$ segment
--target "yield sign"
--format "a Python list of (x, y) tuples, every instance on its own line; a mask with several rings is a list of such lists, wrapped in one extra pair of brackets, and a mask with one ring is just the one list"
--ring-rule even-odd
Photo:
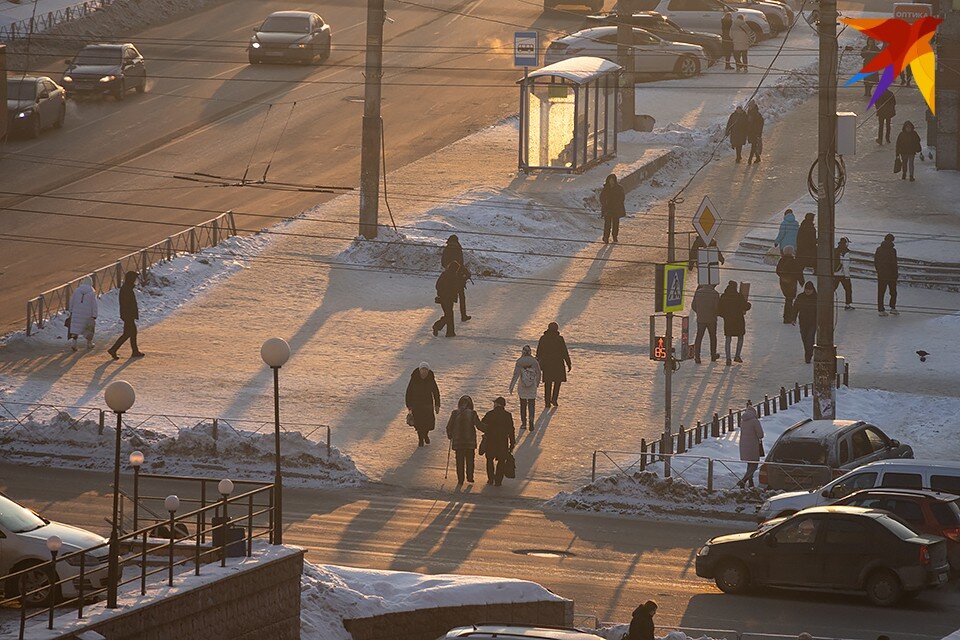
[(708, 246), (713, 239), (722, 221), (721, 217), (709, 198), (705, 196), (702, 201), (698, 210), (693, 219), (693, 225), (704, 244)]

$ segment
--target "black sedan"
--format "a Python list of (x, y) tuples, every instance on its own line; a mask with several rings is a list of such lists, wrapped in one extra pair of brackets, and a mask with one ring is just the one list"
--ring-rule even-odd
[(885, 511), (852, 507), (831, 506), (807, 509), (774, 525), (752, 532), (727, 535), (711, 539), (697, 552), (696, 575), (714, 580), (719, 589), (727, 593), (741, 593), (753, 586), (771, 586), (795, 589), (865, 593), (871, 602), (880, 606), (891, 606), (905, 599), (916, 596), (925, 589), (938, 587), (947, 582), (949, 574), (946, 545), (943, 538), (918, 533), (900, 519)]
[(70, 95), (81, 94), (111, 94), (118, 100), (123, 100), (129, 90), (133, 89), (142, 94), (146, 88), (147, 77), (144, 58), (132, 43), (123, 44), (95, 44), (86, 46), (78, 52), (74, 59), (68, 61), (62, 80), (64, 87)]
[[(716, 34), (686, 30), (656, 11), (636, 12), (626, 20), (634, 27), (641, 28), (654, 34), (667, 41), (698, 45), (702, 47), (712, 66), (722, 55), (722, 38)], [(588, 16), (588, 26), (616, 26), (620, 21), (619, 15), (613, 13)]]
[(331, 53), (332, 43), (331, 29), (318, 14), (305, 11), (280, 11), (270, 14), (260, 27), (255, 28), (248, 49), (248, 59), (250, 64), (257, 64), (267, 62), (298, 62), (306, 64), (326, 60)]
[(8, 77), (6, 81), (8, 131), (26, 135), (32, 138), (38, 137), (44, 128), (59, 128), (63, 125), (66, 111), (64, 90), (48, 77), (39, 77), (23, 76), (21, 77)]

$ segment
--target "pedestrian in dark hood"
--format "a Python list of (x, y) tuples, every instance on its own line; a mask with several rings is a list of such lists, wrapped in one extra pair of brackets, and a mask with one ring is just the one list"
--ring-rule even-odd
[(418, 434), (419, 448), (430, 443), (429, 432), (435, 429), (435, 416), (440, 410), (440, 394), (434, 373), (427, 362), (421, 362), (417, 368), (412, 372), (405, 392), (405, 404), (411, 415), (408, 419)]
[(886, 142), (890, 144), (890, 136), (892, 119), (896, 114), (896, 99), (894, 94), (887, 88), (878, 98), (875, 104), (876, 113), (878, 120), (878, 128), (877, 143), (882, 144), (885, 136)]
[(797, 287), (804, 284), (803, 268), (794, 255), (794, 250), (793, 246), (786, 246), (776, 268), (776, 274), (778, 275), (781, 291), (784, 297), (783, 318), (783, 324), (791, 324), (794, 320), (793, 301), (797, 294)]
[(561, 384), (567, 380), (566, 373), (572, 369), (572, 364), (564, 338), (559, 332), (559, 328), (557, 322), (551, 322), (539, 340), (535, 356), (540, 364), (544, 386), (545, 407), (558, 406), (558, 398)]
[(747, 140), (748, 126), (747, 115), (742, 106), (738, 105), (728, 119), (725, 134), (730, 140), (731, 147), (736, 151), (736, 163), (742, 162), (742, 149)]
[(440, 330), (446, 327), (446, 337), (455, 337), (454, 314), (453, 308), (462, 287), (460, 273), (459, 275), (460, 264), (456, 262), (450, 262), (438, 279), (435, 286), (437, 294), (435, 300), (441, 307), (443, 316), (432, 325), (433, 336), (437, 336)]
[(462, 245), (460, 243), (457, 235), (453, 234), (448, 237), (441, 256), (441, 265), (444, 270), (450, 263), (455, 262), (460, 265), (464, 264), (464, 258)]
[(625, 193), (615, 174), (610, 174), (606, 179), (599, 197), (601, 206), (601, 216), (604, 220), (603, 241), (607, 245), (612, 234), (613, 242), (617, 244), (619, 229), (620, 219), (625, 217)]
[(849, 238), (845, 237), (841, 237), (833, 253), (834, 285), (834, 293), (838, 287), (842, 285), (845, 293), (845, 310), (852, 310), (856, 308), (852, 305), (852, 283), (850, 267), (849, 244)]
[(458, 481), (458, 486), (463, 484), (465, 479), (470, 483), (474, 483), (475, 451), (477, 447), (477, 429), (481, 424), (471, 397), (465, 395), (458, 400), (458, 408), (452, 412), (446, 428), (446, 432), (456, 456), (456, 466)]
[(885, 292), (889, 289), (890, 293), (889, 303), (891, 315), (900, 315), (896, 308), (897, 296), (897, 284), (899, 272), (898, 267), (898, 256), (894, 244), (895, 238), (893, 234), (887, 234), (882, 242), (875, 252), (874, 261), (878, 285), (878, 308), (879, 316), (884, 317), (889, 316), (884, 307)]
[(901, 179), (906, 179), (909, 170), (909, 178), (912, 183), (915, 180), (914, 175), (914, 166), (916, 153), (920, 153), (922, 158), (922, 148), (919, 134), (916, 131), (912, 122), (908, 120), (904, 122), (902, 130), (898, 135), (896, 142), (896, 155), (900, 158), (902, 169)]
[(452, 263), (456, 263), (461, 286), (457, 296), (458, 296), (461, 315), (461, 319), (464, 323), (472, 318), (466, 311), (465, 288), (467, 283), (471, 278), (471, 274), (465, 263), (462, 245), (460, 243), (457, 235), (452, 234), (448, 239), (441, 256), (441, 264), (444, 270)]
[(136, 322), (139, 318), (138, 304), (134, 289), (138, 276), (136, 271), (128, 271), (125, 275), (124, 281), (119, 290), (119, 296), (120, 318), (123, 322), (123, 333), (108, 351), (109, 355), (115, 360), (119, 359), (117, 351), (129, 338), (132, 351), (131, 357), (138, 358), (146, 356), (139, 350), (137, 339), (138, 330)]
[(720, 295), (716, 290), (716, 285), (710, 284), (700, 284), (697, 289), (692, 300), (691, 307), (696, 314), (697, 328), (694, 347), (695, 363), (701, 364), (701, 351), (704, 334), (709, 332), (711, 362), (719, 359), (719, 354), (717, 350), (717, 333), (718, 311), (720, 299)]
[(800, 224), (797, 234), (796, 255), (797, 260), (803, 269), (815, 269), (817, 257), (817, 249), (818, 243), (814, 212), (809, 212), (805, 214), (804, 219)]
[(759, 163), (761, 159), (762, 145), (762, 137), (764, 125), (764, 119), (756, 102), (752, 99), (748, 102), (747, 117), (747, 137), (750, 144), (750, 149), (748, 157), (748, 165), (754, 162)]
[(739, 291), (736, 281), (731, 280), (721, 296), (718, 311), (719, 316), (724, 319), (725, 346), (726, 352), (726, 365), (731, 367), (731, 344), (733, 336), (737, 338), (737, 344), (734, 362), (743, 363), (741, 356), (743, 337), (745, 333), (745, 314), (752, 306)]
[(505, 409), (506, 401), (504, 397), (499, 397), (494, 400), (494, 407), (484, 415), (478, 428), (483, 434), (483, 454), (486, 458), (487, 485), (501, 486), (504, 475), (504, 462), (515, 446), (515, 432), (512, 414)]
[(802, 341), (804, 346), (805, 361), (808, 365), (812, 361), (817, 331), (817, 292), (812, 281), (807, 281), (802, 292), (796, 298), (794, 303)]
[(658, 608), (657, 604), (651, 600), (639, 606), (634, 610), (628, 633), (625, 640), (654, 640), (655, 627), (653, 618)]

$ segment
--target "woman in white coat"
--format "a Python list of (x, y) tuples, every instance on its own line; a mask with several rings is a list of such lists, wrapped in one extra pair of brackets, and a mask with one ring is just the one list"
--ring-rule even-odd
[(748, 52), (752, 30), (742, 14), (738, 14), (733, 22), (730, 32), (733, 45), (733, 53), (736, 64), (736, 68), (737, 72), (748, 73)]
[(94, 345), (93, 340), (95, 329), (95, 323), (98, 312), (98, 303), (96, 294), (92, 286), (92, 280), (87, 277), (82, 279), (80, 284), (71, 297), (69, 306), (70, 316), (69, 320), (68, 339), (71, 343), (72, 350), (77, 351), (77, 337), (81, 335), (86, 339), (87, 350), (92, 349)]
[(532, 356), (531, 346), (527, 345), (523, 347), (521, 357), (517, 359), (509, 389), (511, 394), (519, 381), (518, 394), (520, 400), (521, 422), (521, 430), (527, 426), (529, 417), (529, 429), (533, 433), (535, 425), (535, 404), (539, 386), (542, 378), (542, 372), (538, 360)]

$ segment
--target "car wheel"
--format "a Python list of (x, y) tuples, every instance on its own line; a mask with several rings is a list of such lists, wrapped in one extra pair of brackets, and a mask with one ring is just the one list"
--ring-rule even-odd
[(891, 606), (900, 601), (904, 594), (902, 586), (898, 577), (892, 572), (888, 570), (879, 570), (870, 574), (866, 583), (865, 588), (868, 599), (875, 605), (880, 606)]
[(725, 593), (736, 594), (746, 591), (750, 583), (749, 569), (742, 562), (735, 560), (728, 560), (721, 563), (718, 568), (715, 577), (715, 582), (718, 588)]
[(752, 23), (749, 25), (751, 32), (749, 38), (749, 43), (751, 47), (763, 40), (763, 33), (762, 29), (758, 26)]
[(66, 110), (65, 106), (61, 106), (58, 116), (53, 125), (54, 128), (59, 129), (63, 126), (65, 119), (65, 114)]
[(322, 60), (327, 61), (331, 55), (332, 49), (332, 36), (327, 42), (326, 46), (322, 55)]
[(119, 86), (114, 95), (117, 100), (121, 101), (125, 99), (127, 88), (126, 89), (125, 79), (121, 78)]
[(31, 117), (30, 122), (27, 129), (27, 134), (29, 138), (36, 138), (40, 136), (42, 128), (40, 118), (38, 114)]
[(145, 92), (147, 79), (144, 77), (141, 82), (136, 88), (136, 92), (142, 94)]
[(52, 584), (48, 570), (41, 565), (37, 565), (17, 578), (17, 594), (25, 594), (24, 603), (25, 607), (49, 607), (60, 599), (60, 588)]
[(698, 60), (691, 56), (684, 55), (679, 58), (675, 66), (675, 73), (683, 78), (689, 78), (699, 74), (700, 72), (700, 65)]

